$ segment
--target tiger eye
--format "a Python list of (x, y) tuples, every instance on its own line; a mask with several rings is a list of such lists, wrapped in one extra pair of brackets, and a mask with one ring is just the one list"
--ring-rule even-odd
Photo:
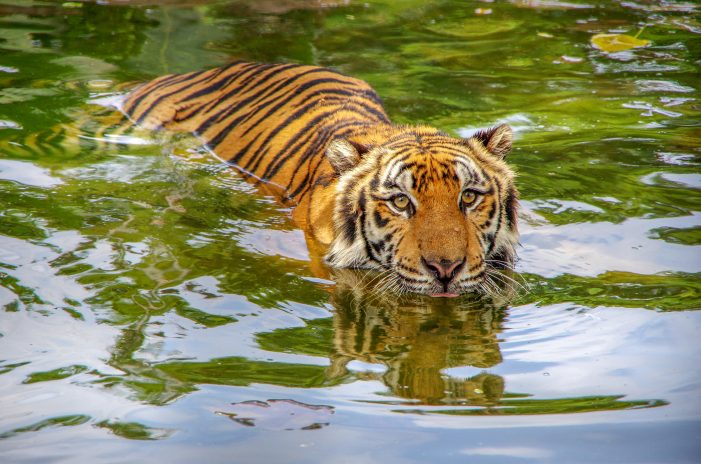
[(399, 209), (402, 210), (406, 209), (409, 205), (410, 201), (408, 197), (405, 195), (396, 195), (392, 200), (394, 206)]
[(470, 190), (464, 190), (461, 196), (461, 201), (464, 207), (465, 206), (469, 206), (474, 203), (477, 199), (479, 195), (475, 192)]

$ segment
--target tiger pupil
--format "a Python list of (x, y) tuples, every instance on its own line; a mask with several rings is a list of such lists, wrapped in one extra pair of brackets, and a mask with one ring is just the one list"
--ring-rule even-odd
[(400, 209), (404, 209), (408, 206), (409, 202), (409, 200), (407, 196), (403, 195), (399, 195), (399, 196), (394, 197), (393, 202), (396, 207)]

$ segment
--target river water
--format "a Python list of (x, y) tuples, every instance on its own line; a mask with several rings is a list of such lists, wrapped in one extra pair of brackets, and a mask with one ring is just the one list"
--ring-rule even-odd
[[(701, 461), (701, 38), (700, 7), (692, 1), (488, 1), (434, 2), (117, 0), (103, 2), (4, 0), (0, 6), (0, 461), (5, 462), (269, 462), (688, 463)], [(325, 278), (313, 270), (303, 233), (291, 222), (289, 208), (260, 193), (185, 136), (119, 132), (119, 115), (100, 104), (157, 75), (217, 67), (234, 59), (323, 65), (368, 81), (383, 98), (394, 123), (428, 123), (457, 135), (506, 121), (517, 134), (508, 162), (517, 170), (522, 203), (516, 296), (509, 300), (401, 298), (374, 293), (361, 273), (336, 273)], [(590, 39), (599, 33), (636, 35), (648, 45), (612, 53), (595, 48)]]

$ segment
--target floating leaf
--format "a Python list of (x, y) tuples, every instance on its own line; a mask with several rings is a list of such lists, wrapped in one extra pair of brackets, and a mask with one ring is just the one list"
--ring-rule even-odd
[(650, 41), (624, 34), (596, 34), (590, 39), (593, 46), (606, 52), (615, 52), (622, 51), (634, 48), (643, 47), (648, 45)]

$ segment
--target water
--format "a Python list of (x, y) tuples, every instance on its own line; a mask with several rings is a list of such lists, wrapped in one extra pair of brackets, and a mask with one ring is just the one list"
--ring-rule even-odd
[[(698, 4), (680, 1), (592, 2), (575, 1), (451, 2), (245, 2), (38, 2), (10, 0), (0, 5), (0, 456), (3, 462), (440, 462), (698, 462), (701, 458), (701, 283), (701, 104), (701, 27)], [(394, 123), (425, 122), (457, 134), (508, 121), (518, 134), (509, 162), (518, 172), (522, 199), (519, 295), (513, 300), (397, 298), (373, 293), (362, 273), (333, 273), (312, 266), (303, 235), (290, 221), (288, 208), (265, 196), (207, 155), (188, 137), (167, 138), (145, 132), (119, 134), (119, 116), (96, 104), (157, 75), (219, 66), (233, 59), (320, 64), (369, 81), (383, 98)], [(651, 46), (608, 54), (589, 45), (594, 33), (639, 33)]]

